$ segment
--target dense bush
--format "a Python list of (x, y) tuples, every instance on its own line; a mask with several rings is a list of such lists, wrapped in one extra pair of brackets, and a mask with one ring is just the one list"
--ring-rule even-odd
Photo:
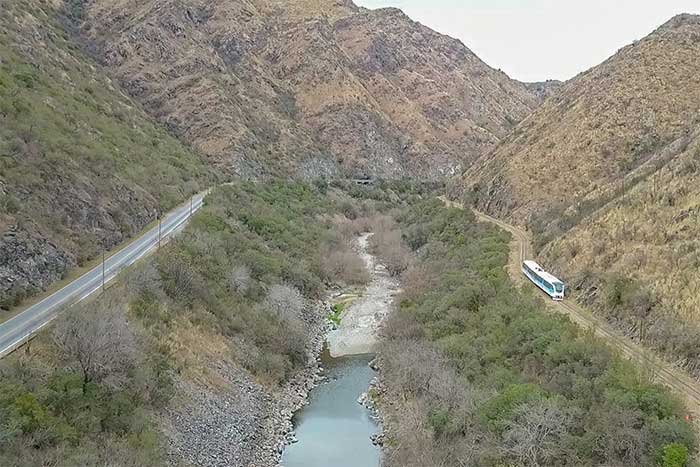
[(349, 210), (355, 201), (340, 192), (331, 197), (323, 186), (289, 182), (273, 182), (265, 184), (241, 183), (219, 187), (207, 199), (206, 206), (198, 213), (182, 235), (158, 256), (159, 290), (172, 302), (171, 313), (163, 315), (155, 304), (143, 305), (158, 295), (150, 291), (140, 294), (138, 310), (152, 310), (153, 327), (166, 330), (173, 311), (194, 322), (241, 343), (236, 350), (239, 361), (271, 385), (284, 381), (305, 362), (305, 348), (311, 309), (310, 301), (322, 297), (328, 282), (363, 283), (367, 278), (362, 261), (349, 246), (354, 237), (342, 235), (339, 226), (350, 220), (345, 215), (355, 216)]
[(151, 426), (150, 412), (166, 403), (173, 391), (168, 364), (147, 340), (137, 339), (123, 317), (123, 301), (110, 301), (106, 299), (74, 309), (56, 325), (52, 338), (38, 344), (45, 347), (50, 358), (37, 359), (23, 356), (5, 360), (0, 364), (0, 466), (66, 465), (107, 465), (120, 458), (120, 465), (156, 465), (162, 463), (156, 433)]
[[(363, 261), (349, 248), (355, 234), (341, 232), (341, 227), (350, 221), (341, 214), (353, 200), (339, 191), (328, 197), (328, 187), (298, 183), (279, 182), (267, 184), (244, 183), (225, 186), (214, 191), (183, 233), (145, 262), (126, 273), (105, 294), (82, 306), (57, 323), (50, 334), (39, 336), (39, 353), (15, 355), (0, 362), (0, 466), (66, 465), (113, 465), (116, 458), (122, 466), (163, 465), (158, 435), (151, 426), (154, 412), (169, 403), (174, 392), (173, 375), (187, 370), (179, 353), (183, 345), (179, 332), (193, 327), (230, 344), (230, 355), (253, 372), (263, 382), (273, 386), (282, 382), (305, 363), (310, 321), (323, 318), (308, 315), (313, 311), (310, 302), (324, 295), (327, 281), (351, 282), (367, 280), (356, 270)], [(343, 252), (330, 267), (327, 263), (329, 251)], [(208, 342), (193, 342), (206, 350)], [(346, 269), (340, 263), (343, 258), (350, 264)]]
[[(419, 285), (401, 295), (399, 306), (385, 328), (386, 341), (381, 352), (385, 380), (394, 395), (408, 402), (390, 418), (394, 437), (389, 443), (402, 449), (390, 449), (387, 461), (389, 466), (457, 465), (683, 465), (695, 446), (693, 429), (683, 418), (683, 406), (663, 388), (652, 384), (631, 364), (616, 357), (601, 341), (581, 332), (565, 318), (544, 313), (542, 301), (529, 289), (517, 290), (507, 277), (508, 239), (504, 232), (476, 222), (471, 212), (444, 208), (438, 200), (419, 201), (395, 217), (406, 239), (412, 239), (419, 230), (424, 240), (406, 242), (418, 251), (416, 264), (403, 277)], [(629, 305), (638, 313), (642, 313), (651, 299), (623, 284), (609, 299)]]

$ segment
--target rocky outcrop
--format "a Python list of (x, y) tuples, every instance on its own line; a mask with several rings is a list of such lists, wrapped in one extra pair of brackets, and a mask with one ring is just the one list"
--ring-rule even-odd
[(548, 81), (526, 83), (526, 87), (529, 89), (543, 102), (548, 98), (556, 94), (561, 88), (564, 84), (564, 82), (557, 80), (546, 80)]
[(0, 291), (0, 295), (4, 306), (8, 307), (17, 303), (28, 295), (47, 287), (53, 282), (61, 279), (67, 267), (76, 265), (73, 260), (54, 244), (39, 236), (33, 236), (15, 224), (6, 229), (0, 238)]

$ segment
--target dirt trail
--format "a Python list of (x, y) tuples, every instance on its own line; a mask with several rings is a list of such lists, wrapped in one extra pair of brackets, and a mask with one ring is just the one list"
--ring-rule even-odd
[[(692, 413), (696, 426), (700, 426), (700, 384), (688, 374), (661, 358), (652, 351), (622, 335), (603, 319), (596, 316), (575, 302), (570, 297), (562, 302), (557, 302), (546, 300), (548, 307), (553, 311), (566, 314), (575, 323), (584, 329), (591, 330), (598, 336), (604, 339), (612, 346), (617, 349), (627, 358), (637, 363), (643, 370), (648, 372), (653, 380), (668, 387), (684, 400), (688, 409)], [(508, 272), (517, 285), (527, 281), (521, 271), (521, 264), (526, 259), (532, 259), (532, 245), (529, 235), (523, 230), (475, 210), (475, 214), (479, 220), (494, 224), (512, 234), (511, 251)], [(441, 198), (447, 205), (462, 209), (463, 205)]]
[(371, 276), (371, 281), (361, 297), (355, 301), (342, 313), (340, 327), (328, 334), (328, 343), (331, 356), (336, 357), (373, 353), (379, 338), (378, 333), (380, 325), (389, 312), (394, 297), (399, 291), (399, 284), (397, 280), (391, 277), (384, 266), (377, 261), (375, 257), (368, 252), (368, 245), (371, 232), (357, 238), (357, 244), (360, 254)]

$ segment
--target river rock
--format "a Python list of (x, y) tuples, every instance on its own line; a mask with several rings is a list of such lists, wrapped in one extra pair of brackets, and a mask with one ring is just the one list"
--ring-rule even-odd
[(317, 303), (308, 325), (310, 340), (307, 346), (308, 365), (277, 391), (273, 391), (257, 382), (248, 371), (231, 361), (215, 361), (210, 363), (208, 370), (224, 383), (224, 389), (207, 387), (179, 376), (174, 380), (179, 401), (165, 409), (161, 416), (161, 427), (166, 443), (169, 465), (188, 464), (205, 467), (273, 467), (279, 465), (283, 451), (288, 443), (296, 442), (292, 421), (293, 414), (307, 403), (308, 393), (315, 386), (320, 373), (320, 355), (327, 331), (326, 314), (322, 303)]

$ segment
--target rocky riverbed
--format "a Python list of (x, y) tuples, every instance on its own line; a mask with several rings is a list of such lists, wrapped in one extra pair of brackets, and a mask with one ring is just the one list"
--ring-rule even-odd
[[(308, 365), (281, 388), (274, 391), (256, 381), (250, 373), (232, 360), (212, 359), (207, 365), (207, 374), (221, 383), (213, 387), (202, 382), (181, 377), (176, 379), (176, 401), (164, 410), (161, 419), (161, 429), (165, 437), (169, 465), (192, 465), (206, 467), (274, 467), (279, 465), (286, 446), (296, 441), (293, 423), (294, 414), (308, 404), (309, 393), (324, 379), (320, 356), (327, 337), (331, 357), (371, 354), (375, 350), (380, 327), (390, 308), (394, 297), (399, 291), (399, 284), (368, 251), (370, 234), (364, 234), (357, 239), (357, 249), (371, 274), (371, 281), (364, 293), (343, 312), (340, 327), (331, 331), (328, 323), (329, 303), (318, 302), (311, 313), (307, 313), (307, 328), (310, 336), (307, 351)], [(376, 418), (379, 414), (365, 392), (358, 402), (367, 407)], [(372, 443), (381, 444), (382, 437), (381, 433), (372, 435)], [(371, 387), (378, 389), (376, 377)]]
[(379, 340), (379, 330), (384, 319), (390, 311), (394, 297), (400, 290), (399, 280), (390, 276), (386, 269), (368, 250), (369, 240), (373, 234), (365, 233), (359, 237), (357, 241), (358, 251), (371, 275), (371, 281), (361, 298), (353, 302), (342, 314), (340, 326), (328, 334), (328, 343), (331, 356), (336, 357), (373, 353)]
[[(379, 341), (379, 333), (384, 320), (390, 311), (395, 295), (400, 291), (399, 281), (391, 276), (386, 269), (369, 251), (369, 240), (373, 234), (367, 232), (358, 238), (356, 244), (357, 251), (363, 259), (371, 277), (370, 283), (361, 296), (342, 313), (340, 325), (328, 333), (328, 365), (332, 367), (330, 374), (333, 379), (338, 379), (342, 384), (331, 384), (315, 390), (311, 396), (311, 405), (299, 413), (298, 442), (285, 453), (285, 465), (312, 467), (328, 465), (328, 460), (332, 459), (335, 466), (379, 466), (381, 457), (380, 450), (384, 440), (382, 415), (375, 404), (377, 396), (385, 392), (379, 376), (371, 376), (372, 370), (377, 371), (377, 359), (370, 361)], [(356, 379), (356, 375), (364, 375), (364, 379)], [(365, 408), (358, 411), (358, 405)]]

